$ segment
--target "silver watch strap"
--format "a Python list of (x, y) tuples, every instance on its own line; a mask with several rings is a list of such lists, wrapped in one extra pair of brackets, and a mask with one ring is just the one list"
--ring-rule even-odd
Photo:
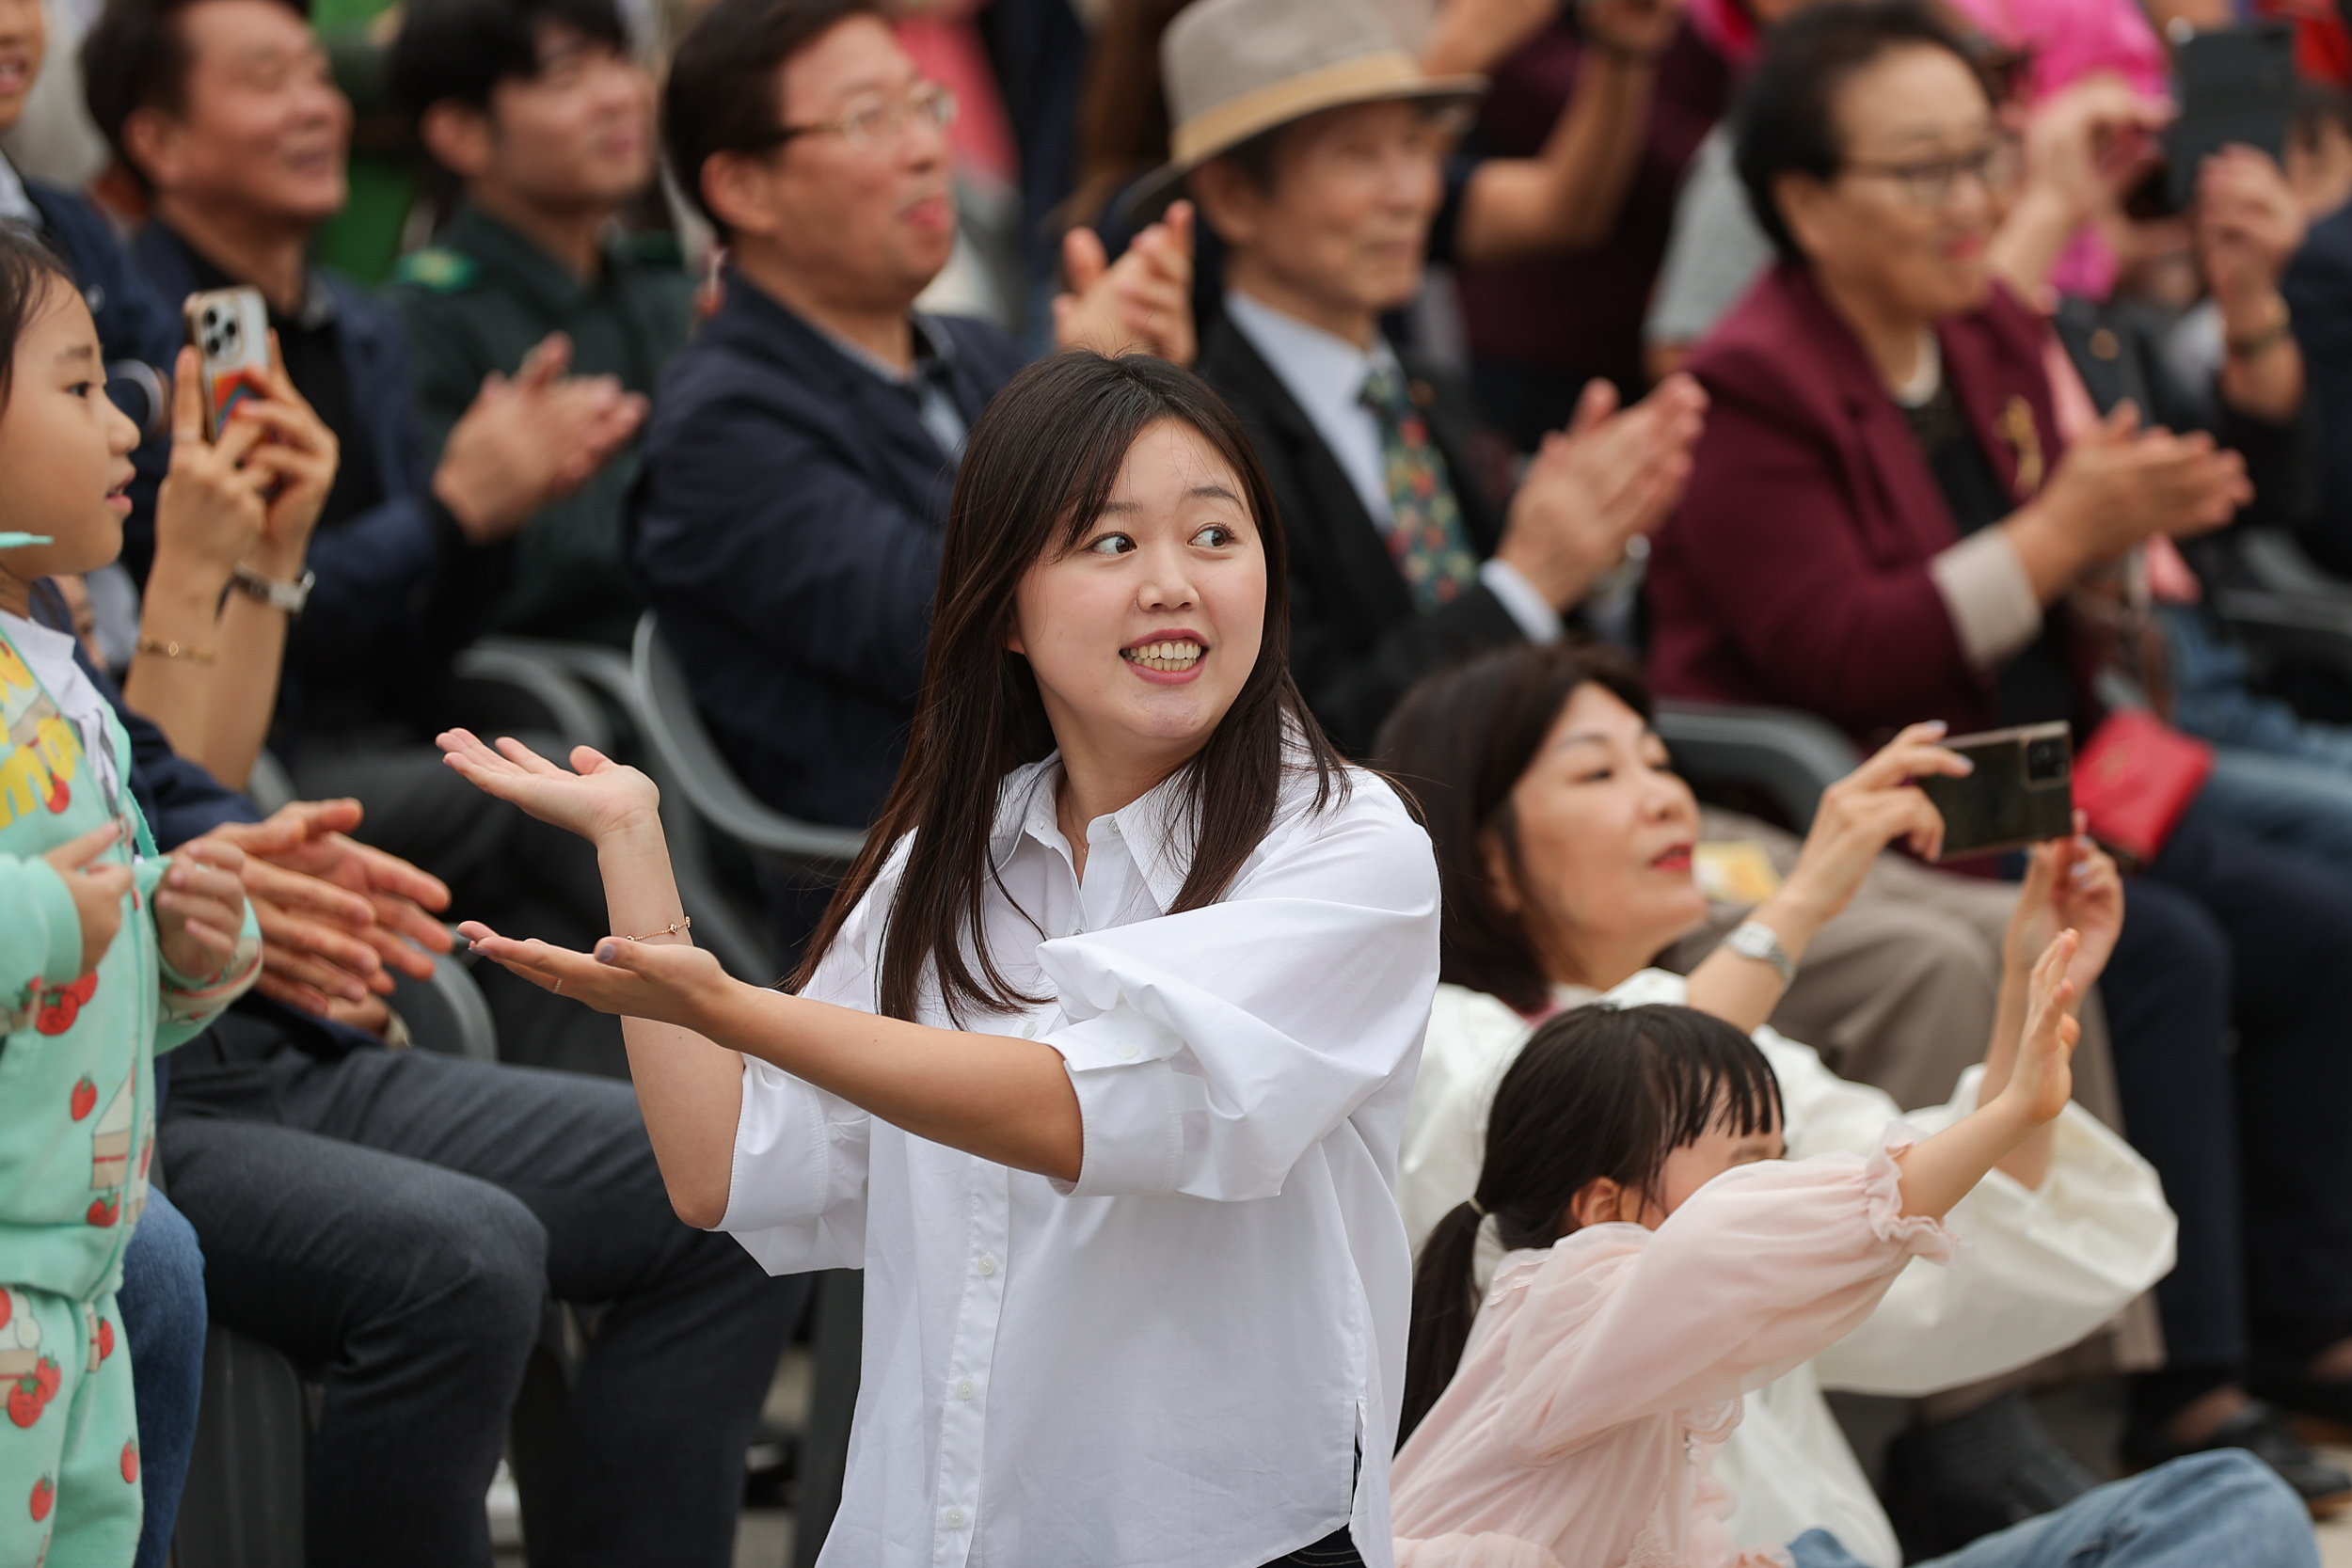
[(305, 608), (315, 580), (315, 571), (305, 570), (298, 579), (289, 582), (270, 578), (241, 562), (233, 570), (234, 579), (240, 588), (250, 596), (290, 615), (299, 615)]
[(1796, 966), (1772, 927), (1749, 919), (1735, 928), (1725, 937), (1725, 945), (1741, 956), (1770, 964), (1776, 972), (1784, 988), (1794, 981)]

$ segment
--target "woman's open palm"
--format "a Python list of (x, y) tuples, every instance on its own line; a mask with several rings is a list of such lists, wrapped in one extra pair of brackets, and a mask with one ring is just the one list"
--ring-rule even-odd
[(644, 773), (612, 760), (590, 747), (575, 747), (569, 755), (573, 769), (563, 768), (512, 737), (501, 737), (494, 749), (469, 731), (455, 728), (436, 737), (449, 765), (483, 791), (517, 805), (536, 818), (601, 844), (610, 836), (658, 821), (659, 789)]

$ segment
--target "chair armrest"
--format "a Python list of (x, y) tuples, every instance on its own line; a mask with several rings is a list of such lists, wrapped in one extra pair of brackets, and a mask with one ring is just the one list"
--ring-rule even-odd
[(1848, 737), (1818, 717), (1796, 710), (1681, 703), (1661, 703), (1653, 721), (1666, 744), (1678, 770), (1697, 788), (1715, 784), (1740, 784), (1760, 791), (1784, 813), (1794, 831), (1802, 833), (1810, 827), (1821, 792), (1854, 768), (1861, 755)]
[(635, 637), (633, 667), (638, 710), (642, 714), (648, 746), (697, 811), (711, 825), (759, 855), (780, 863), (846, 865), (861, 849), (865, 836), (861, 830), (804, 822), (777, 812), (757, 798), (733, 772), (704, 723), (675, 656), (660, 636), (656, 617), (650, 610), (640, 622)]
[(498, 1061), (496, 1024), (481, 988), (453, 955), (436, 955), (432, 979), (420, 980), (393, 972), (394, 988), (388, 1004), (409, 1028), (415, 1048), (486, 1062)]

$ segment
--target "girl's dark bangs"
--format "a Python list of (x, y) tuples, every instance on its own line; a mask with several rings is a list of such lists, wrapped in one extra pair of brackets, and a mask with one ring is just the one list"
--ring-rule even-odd
[(1644, 1041), (1661, 1111), (1661, 1130), (1667, 1137), (1664, 1152), (1693, 1143), (1716, 1126), (1739, 1137), (1768, 1132), (1782, 1124), (1783, 1109), (1777, 1079), (1759, 1049), (1728, 1027), (1681, 1030), (1688, 1037), (1671, 1044), (1648, 1034), (1661, 1021), (1647, 1020)]

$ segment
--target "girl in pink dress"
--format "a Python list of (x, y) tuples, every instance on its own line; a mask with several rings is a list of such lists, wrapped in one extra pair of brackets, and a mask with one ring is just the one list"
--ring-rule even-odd
[[(1733, 1499), (1709, 1472), (1713, 1450), (1740, 1420), (1740, 1396), (1819, 1353), (1862, 1322), (1913, 1256), (1947, 1259), (1956, 1243), (1942, 1216), (1995, 1165), (2028, 1180), (2048, 1158), (2049, 1125), (2068, 1101), (2074, 1025), (2066, 969), (2079, 939), (2066, 931), (2035, 967), (2026, 1025), (2010, 1077), (1971, 1115), (1928, 1139), (1894, 1122), (1875, 1153), (1783, 1160), (1779, 1090), (1761, 1053), (1737, 1028), (1685, 1007), (1587, 1007), (1559, 1016), (1536, 1033), (1497, 1089), (1478, 1192), (1434, 1233), (1416, 1283), (1407, 1388), (1429, 1388), (1450, 1363), (1454, 1376), (1424, 1412), (1409, 1409), (1392, 1476), (1398, 1568), (1847, 1568), (1854, 1561), (1830, 1533), (1813, 1529), (1785, 1548), (1738, 1550), (1722, 1524)], [(2316, 1567), (2316, 1545), (2299, 1502), (2258, 1460), (2236, 1452), (2196, 1455), (2112, 1485), (1941, 1560), (1949, 1568)], [(1479, 1243), (1509, 1249), (1470, 1320), (1473, 1252)]]

